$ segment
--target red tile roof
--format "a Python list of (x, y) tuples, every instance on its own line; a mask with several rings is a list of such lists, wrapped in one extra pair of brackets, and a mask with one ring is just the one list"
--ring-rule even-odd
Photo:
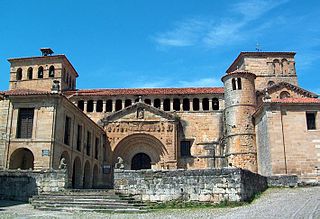
[(19, 89), (15, 90), (12, 90), (0, 92), (0, 94), (10, 96), (20, 96), (37, 95), (43, 95), (52, 94), (48, 91), (31, 90), (29, 89)]
[(177, 95), (182, 94), (180, 95), (187, 94), (223, 94), (224, 92), (224, 88), (222, 87), (204, 87), (200, 88), (143, 88), (121, 89), (95, 89), (83, 90), (71, 91), (67, 91), (63, 94), (69, 95), (90, 96), (105, 96), (126, 95)]
[(271, 102), (274, 103), (295, 103), (299, 104), (316, 103), (320, 103), (320, 99), (316, 98), (286, 98), (282, 99), (272, 99)]

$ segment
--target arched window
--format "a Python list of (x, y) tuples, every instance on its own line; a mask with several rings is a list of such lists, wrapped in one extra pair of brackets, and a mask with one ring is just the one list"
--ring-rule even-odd
[(202, 101), (202, 106), (204, 111), (208, 111), (209, 109), (209, 99), (208, 98), (204, 98)]
[(239, 90), (243, 89), (242, 88), (241, 78), (237, 78), (238, 91)]
[(160, 99), (155, 99), (154, 102), (154, 107), (160, 109), (161, 103)]
[(190, 102), (188, 98), (184, 98), (183, 101), (183, 110), (185, 111), (189, 111), (190, 109)]
[(274, 59), (273, 62), (274, 74), (279, 74), (281, 71), (280, 63), (278, 59)]
[(198, 98), (194, 98), (193, 101), (193, 110), (195, 111), (199, 111), (199, 99)]
[(280, 94), (280, 99), (290, 98), (290, 93), (286, 91), (282, 91)]
[(87, 112), (93, 112), (93, 100), (89, 100), (88, 102), (87, 100)]
[(103, 101), (102, 100), (98, 100), (96, 106), (96, 112), (102, 112), (103, 110)]
[(116, 107), (115, 105), (116, 109), (114, 110), (118, 111), (122, 109), (122, 100), (118, 99), (116, 101)]
[(236, 90), (236, 82), (234, 78), (232, 80), (232, 89), (235, 90)]
[(84, 108), (84, 101), (83, 100), (79, 100), (77, 104), (78, 108), (82, 110), (83, 112)]
[(44, 71), (42, 66), (41, 65), (38, 69), (38, 78), (43, 78), (43, 71)]
[(213, 98), (212, 101), (212, 109), (215, 110), (219, 110), (219, 102), (218, 98)]
[(267, 84), (268, 87), (270, 87), (274, 85), (276, 83), (273, 81), (269, 81)]
[(145, 104), (151, 105), (151, 100), (150, 99), (146, 99), (144, 100)]
[(106, 103), (106, 112), (112, 112), (112, 100), (107, 100)]
[(164, 111), (170, 111), (170, 99), (164, 99), (163, 108), (164, 106)]
[(49, 72), (49, 77), (54, 77), (55, 73), (55, 69), (53, 65), (51, 67), (50, 65)]
[(287, 74), (290, 73), (289, 70), (289, 64), (287, 60), (286, 59), (282, 59), (281, 62), (282, 72), (283, 74)]
[(27, 76), (30, 81), (33, 77), (33, 68), (31, 67), (29, 67), (27, 72)]
[(22, 80), (22, 70), (20, 67), (18, 70), (17, 68), (16, 79), (17, 80)]
[(173, 110), (178, 111), (180, 111), (180, 99), (175, 98), (174, 100), (173, 98)]
[(131, 105), (132, 105), (132, 103), (131, 99), (126, 99), (125, 102), (125, 107), (127, 107)]

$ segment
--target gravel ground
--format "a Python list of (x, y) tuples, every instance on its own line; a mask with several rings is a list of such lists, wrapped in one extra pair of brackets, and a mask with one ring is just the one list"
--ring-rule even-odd
[(117, 219), (140, 218), (154, 219), (159, 218), (163, 219), (170, 218), (181, 218), (185, 219), (190, 218), (195, 218), (199, 219), (206, 218), (238, 218), (256, 218), (313, 218), (320, 219), (320, 187), (308, 187), (310, 188), (276, 189), (269, 189), (258, 199), (251, 204), (233, 208), (207, 208), (187, 209), (161, 210), (153, 212), (140, 214), (107, 214), (87, 212), (74, 212), (76, 213), (64, 212), (42, 211), (33, 209), (29, 204), (9, 201), (0, 201), (0, 218), (82, 218), (113, 218)]

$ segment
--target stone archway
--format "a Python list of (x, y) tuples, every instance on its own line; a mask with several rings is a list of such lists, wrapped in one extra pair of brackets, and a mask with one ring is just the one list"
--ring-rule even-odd
[(10, 158), (9, 169), (20, 169), (24, 170), (29, 169), (34, 169), (34, 156), (32, 152), (29, 149), (25, 148), (19, 148), (12, 153)]
[(147, 169), (151, 169), (151, 159), (147, 154), (143, 153), (139, 153), (135, 155), (134, 155), (131, 162), (131, 170), (136, 170)]
[(91, 169), (89, 161), (86, 161), (84, 168), (83, 181), (83, 188), (91, 188)]
[(75, 188), (82, 188), (82, 174), (81, 161), (79, 157), (77, 157), (74, 159), (73, 166), (72, 183), (72, 187)]
[(152, 135), (139, 133), (140, 134), (133, 134), (126, 137), (119, 142), (115, 148), (113, 155), (113, 163), (116, 163), (118, 157), (121, 157), (124, 161), (124, 165), (125, 169), (131, 169), (132, 160), (134, 156), (140, 153), (144, 154), (150, 158), (150, 167), (151, 169), (151, 164), (155, 164), (159, 162), (164, 160), (168, 153), (165, 147), (162, 142)]

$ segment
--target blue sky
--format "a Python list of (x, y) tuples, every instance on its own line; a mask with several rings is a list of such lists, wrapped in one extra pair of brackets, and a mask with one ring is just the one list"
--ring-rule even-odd
[(79, 88), (174, 87), (205, 86), (222, 86), (220, 79), (228, 67), (241, 51), (254, 51), (258, 41), (263, 51), (297, 51), (296, 64), (300, 86), (320, 94), (320, 75), (317, 67), (320, 60), (320, 1), (278, 0), (274, 1), (268, 0), (221, 1), (211, 0), (95, 0), (86, 1), (50, 0), (0, 0), (0, 90), (8, 89), (9, 71), (8, 58), (40, 55), (39, 47), (50, 47), (58, 54), (66, 54), (80, 75), (77, 86)]

